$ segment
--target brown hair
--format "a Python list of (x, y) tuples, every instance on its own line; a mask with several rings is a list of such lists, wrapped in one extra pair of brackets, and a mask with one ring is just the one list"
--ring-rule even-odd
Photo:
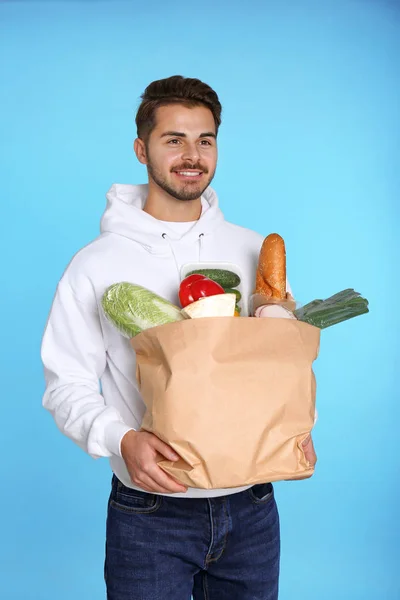
[(202, 105), (210, 109), (214, 118), (217, 134), (221, 119), (221, 115), (222, 107), (215, 91), (209, 86), (198, 79), (192, 78), (188, 78), (178, 75), (167, 78), (154, 81), (148, 85), (141, 97), (142, 101), (138, 109), (136, 116), (137, 136), (146, 141), (151, 133), (155, 126), (155, 117), (156, 109), (162, 106), (177, 103), (190, 107)]

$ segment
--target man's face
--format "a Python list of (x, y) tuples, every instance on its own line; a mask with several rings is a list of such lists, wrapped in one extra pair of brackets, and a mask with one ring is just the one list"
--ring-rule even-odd
[(214, 176), (217, 160), (216, 132), (214, 119), (211, 111), (207, 108), (202, 106), (188, 107), (178, 104), (174, 104), (160, 107), (156, 110), (156, 125), (150, 135), (146, 145), (146, 162), (149, 176), (156, 185), (176, 199), (184, 201), (198, 199), (210, 183)]

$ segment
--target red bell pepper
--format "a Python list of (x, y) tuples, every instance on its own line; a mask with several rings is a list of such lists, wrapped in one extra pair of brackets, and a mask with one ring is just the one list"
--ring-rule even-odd
[(224, 288), (220, 285), (207, 277), (199, 274), (192, 274), (183, 280), (180, 285), (179, 293), (179, 297), (182, 308), (200, 299), (201, 298), (225, 293)]

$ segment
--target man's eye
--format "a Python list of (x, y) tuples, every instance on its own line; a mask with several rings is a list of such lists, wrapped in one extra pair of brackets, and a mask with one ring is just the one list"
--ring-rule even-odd
[(181, 141), (177, 139), (172, 139), (168, 141), (169, 142), (167, 143), (172, 145), (176, 143), (176, 144)]
[(201, 145), (206, 145), (211, 146), (211, 142), (208, 140), (201, 140)]

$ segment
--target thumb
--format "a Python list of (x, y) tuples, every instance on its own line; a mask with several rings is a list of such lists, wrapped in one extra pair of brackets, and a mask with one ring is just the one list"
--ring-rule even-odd
[(311, 435), (310, 434), (302, 444), (305, 457), (308, 462), (313, 466), (315, 466), (317, 460)]
[(177, 461), (180, 457), (178, 455), (169, 445), (165, 443), (156, 436), (154, 436), (154, 448), (162, 455), (169, 460), (173, 461)]

